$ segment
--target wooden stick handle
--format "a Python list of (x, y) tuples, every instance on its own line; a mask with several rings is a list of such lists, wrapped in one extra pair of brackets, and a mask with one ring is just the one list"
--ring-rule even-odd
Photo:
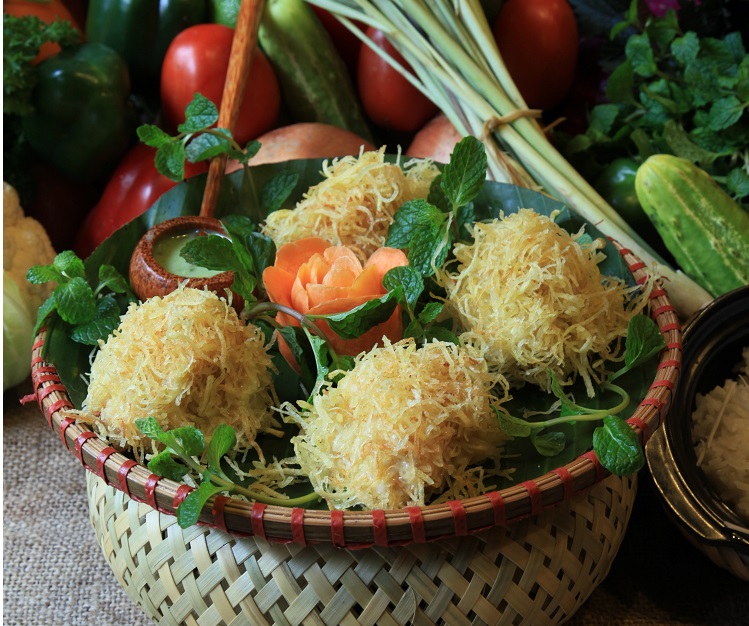
[[(265, 0), (242, 0), (238, 15), (219, 114), (218, 127), (227, 129), (233, 133), (237, 123), (240, 108), (244, 94), (252, 58), (257, 42), (259, 25), (263, 14)], [(215, 210), (228, 156), (224, 154), (211, 159), (200, 215), (205, 217), (212, 217)]]

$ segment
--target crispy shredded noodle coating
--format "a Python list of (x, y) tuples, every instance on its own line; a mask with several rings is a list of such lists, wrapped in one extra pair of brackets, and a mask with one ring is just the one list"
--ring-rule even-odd
[(286, 419), (299, 425), (301, 433), (293, 439), (298, 464), (309, 477), (313, 487), (333, 510), (360, 507), (371, 509), (394, 509), (409, 505), (422, 505), (434, 494), (455, 498), (476, 495), (485, 491), (483, 470), (470, 467), (488, 458), (499, 460), (504, 437), (492, 406), (498, 407), (505, 400), (492, 393), (494, 379), (487, 371), (485, 362), (452, 343), (436, 342), (417, 347), (413, 339), (405, 339), (393, 344), (383, 338), (384, 345), (357, 357), (355, 366), (334, 386), (328, 385), (309, 403), (300, 403), (302, 411), (288, 404), (283, 407)]
[(379, 150), (363, 152), (359, 157), (347, 156), (323, 164), (324, 180), (310, 189), (294, 209), (282, 209), (269, 214), (262, 229), (278, 246), (308, 237), (320, 237), (334, 245), (350, 247), (363, 262), (385, 243), (387, 232), (396, 211), (404, 202), (417, 198), (427, 198), (430, 184), (439, 172), (431, 160), (414, 159), (400, 164), (385, 162), (385, 146)]
[(119, 447), (131, 446), (138, 461), (157, 448), (136, 428), (135, 419), (154, 416), (164, 430), (185, 426), (196, 426), (209, 440), (216, 426), (225, 423), (236, 429), (238, 450), (249, 448), (259, 431), (271, 429), (275, 424), (271, 407), (277, 403), (272, 383), (272, 363), (259, 328), (241, 321), (236, 312), (226, 301), (210, 291), (181, 287), (166, 296), (150, 298), (141, 304), (132, 303), (116, 331), (101, 345), (92, 365), (88, 392), (81, 411), (72, 412), (79, 420), (92, 423), (97, 432)]
[[(548, 391), (551, 382), (548, 369), (561, 381), (572, 375), (583, 380), (589, 397), (594, 395), (594, 386), (603, 380), (607, 360), (621, 360), (629, 319), (645, 307), (652, 284), (652, 279), (641, 288), (629, 288), (621, 279), (601, 275), (598, 265), (603, 256), (601, 240), (581, 239), (583, 231), (571, 235), (548, 217), (529, 209), (522, 209), (499, 220), (473, 225), (474, 243), (456, 245), (454, 249), (458, 271), (440, 270), (436, 277), (447, 293), (445, 311), (458, 320), (463, 331), (459, 340), (487, 358), (490, 371), (503, 376), (513, 384), (533, 383)], [(630, 297), (638, 289), (640, 293)]]

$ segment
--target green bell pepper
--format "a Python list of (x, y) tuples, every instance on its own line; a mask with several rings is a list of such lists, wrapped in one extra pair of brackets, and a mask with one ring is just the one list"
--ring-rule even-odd
[(136, 113), (129, 100), (130, 86), (127, 66), (119, 54), (107, 46), (97, 43), (86, 43), (63, 51), (37, 65), (38, 81), (32, 93), (33, 112), (22, 118), (23, 133), (32, 148), (46, 160), (75, 181), (96, 181), (108, 174), (135, 139)]
[(208, 7), (205, 0), (90, 0), (86, 20), (86, 41), (103, 43), (114, 49), (126, 60), (135, 91), (150, 91), (158, 87), (162, 62), (169, 44), (179, 32), (188, 27), (208, 20)]

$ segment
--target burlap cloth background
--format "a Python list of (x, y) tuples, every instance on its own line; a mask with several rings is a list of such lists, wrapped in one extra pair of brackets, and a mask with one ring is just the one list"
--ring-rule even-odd
[[(88, 519), (85, 472), (48, 426), (35, 402), (22, 407), (17, 399), (31, 389), (23, 386), (4, 395), (3, 439), (3, 623), (7, 626), (145, 626), (153, 623), (121, 589), (100, 550)], [(643, 471), (632, 520), (621, 549), (606, 580), (567, 624), (571, 626), (749, 626), (749, 586), (719, 569), (681, 537), (661, 513), (647, 476)]]

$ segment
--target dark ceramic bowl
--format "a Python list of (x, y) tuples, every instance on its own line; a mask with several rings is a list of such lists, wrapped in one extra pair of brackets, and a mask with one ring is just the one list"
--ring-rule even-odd
[(646, 457), (655, 484), (666, 510), (680, 530), (715, 563), (743, 579), (749, 580), (749, 522), (741, 518), (725, 504), (710, 486), (703, 472), (698, 466), (691, 435), (691, 419), (697, 393), (706, 393), (732, 376), (732, 369), (742, 361), (742, 349), (749, 345), (749, 285), (718, 297), (688, 322), (683, 335), (684, 349), (679, 383), (667, 417), (646, 446)]

